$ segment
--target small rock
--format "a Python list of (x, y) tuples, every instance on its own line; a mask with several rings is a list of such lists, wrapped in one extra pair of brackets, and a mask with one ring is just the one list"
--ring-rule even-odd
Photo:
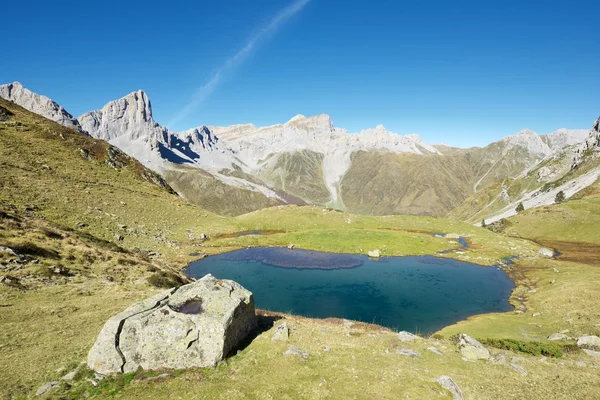
[(95, 387), (98, 386), (98, 381), (95, 380), (90, 378), (86, 378), (86, 381), (90, 383)]
[(413, 334), (409, 332), (403, 331), (399, 332), (398, 331), (397, 335), (400, 341), (405, 342), (416, 341), (414, 340), (420, 339), (419, 336)]
[(559, 270), (557, 268), (553, 268), (553, 270), (555, 273), (559, 273)]
[(199, 237), (200, 240), (208, 240), (209, 238), (207, 234), (203, 233), (201, 233)]
[(452, 395), (454, 400), (463, 400), (462, 392), (458, 385), (454, 382), (452, 378), (448, 376), (441, 376), (434, 381), (441, 385), (443, 389), (449, 390)]
[(583, 361), (575, 361), (574, 364), (575, 366), (580, 367), (587, 367), (587, 363)]
[(547, 340), (552, 341), (566, 340), (570, 340), (571, 338), (563, 333), (555, 333), (548, 336)]
[(507, 357), (506, 355), (502, 353), (492, 355), (489, 359), (489, 362), (496, 365), (507, 365), (508, 363)]
[(283, 323), (276, 327), (275, 331), (272, 336), (271, 340), (276, 341), (288, 341), (289, 335), (289, 329), (287, 325), (287, 322), (283, 322)]
[(540, 312), (535, 312), (531, 315), (534, 317), (540, 316), (542, 313)]
[(514, 370), (521, 374), (522, 376), (526, 376), (527, 374), (527, 372), (525, 368), (519, 365), (514, 363), (510, 363), (509, 366)]
[(396, 352), (396, 354), (410, 357), (412, 358), (420, 356), (420, 353), (416, 351), (408, 349), (397, 349)]
[(323, 350), (326, 352), (329, 352), (331, 349), (331, 347), (329, 346), (324, 346)]
[(295, 244), (290, 244), (287, 246), (288, 250), (293, 250), (295, 246), (293, 245)]
[(325, 328), (321, 328), (318, 330), (322, 333), (326, 333), (327, 334), (331, 333), (331, 331), (329, 329)]
[(75, 369), (70, 372), (66, 374), (62, 377), (59, 379), (66, 381), (70, 381), (74, 379), (77, 374), (86, 364), (84, 361), (83, 363), (79, 364)]
[(115, 240), (119, 241), (123, 241), (124, 238), (122, 234), (118, 233), (117, 232), (114, 236)]
[(597, 351), (600, 351), (600, 337), (592, 335), (586, 335), (588, 336), (583, 336), (578, 338), (577, 341), (577, 346), (585, 349)]
[(480, 342), (466, 334), (459, 334), (459, 340), (458, 347), (462, 355), (466, 358), (470, 360), (477, 360), (482, 359), (487, 360), (490, 356), (489, 352)]
[(554, 280), (553, 278), (550, 282), (551, 284), (555, 284), (556, 282), (555, 278)]
[(8, 254), (12, 256), (17, 256), (17, 254), (15, 251), (8, 247), (2, 246), (0, 246), (0, 253), (3, 253)]
[(600, 351), (598, 351), (587, 349), (582, 349), (582, 351), (586, 353), (589, 356), (595, 358), (600, 358)]
[(368, 257), (375, 258), (379, 258), (381, 257), (381, 253), (379, 249), (375, 249), (377, 250), (368, 251)]
[(43, 395), (52, 390), (58, 386), (58, 382), (57, 381), (53, 381), (45, 384), (38, 388), (35, 395), (38, 396), (39, 396)]
[(86, 223), (80, 222), (78, 222), (74, 225), (78, 228), (84, 228), (88, 226)]
[(345, 319), (343, 319), (343, 323), (344, 327), (349, 328), (353, 327), (355, 324), (355, 322)]
[(309, 353), (294, 346), (289, 346), (288, 349), (283, 354), (287, 356), (288, 355), (297, 355), (303, 358), (304, 359), (308, 359), (310, 355), (309, 354)]
[(553, 256), (554, 258), (554, 251), (551, 250), (547, 248), (540, 248), (542, 249), (538, 250), (538, 253), (543, 256), (552, 258)]
[(432, 346), (428, 347), (427, 350), (431, 352), (440, 356), (441, 356), (444, 354), (436, 348)]
[(459, 234), (454, 233), (450, 233), (445, 235), (445, 237), (448, 239), (460, 239), (461, 236)]

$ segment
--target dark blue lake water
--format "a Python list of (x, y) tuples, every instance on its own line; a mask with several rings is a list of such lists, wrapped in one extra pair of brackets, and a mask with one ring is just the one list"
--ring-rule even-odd
[(421, 257), (386, 257), (376, 260), (361, 256), (275, 248), (252, 248), (209, 257), (190, 264), (186, 272), (189, 276), (198, 278), (210, 273), (219, 279), (233, 279), (254, 293), (256, 307), (271, 310), (318, 318), (335, 317), (374, 323), (394, 329), (430, 334), (446, 326), (476, 314), (513, 310), (508, 302), (514, 283), (501, 271), (494, 267), (483, 267), (454, 260), (429, 256)]

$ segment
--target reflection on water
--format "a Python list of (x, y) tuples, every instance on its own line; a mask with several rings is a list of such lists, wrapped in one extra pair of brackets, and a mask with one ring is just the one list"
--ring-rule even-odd
[(337, 317), (375, 323), (392, 328), (428, 334), (474, 314), (512, 310), (507, 301), (514, 286), (511, 280), (500, 270), (490, 267), (482, 267), (449, 259), (430, 257), (385, 257), (378, 260), (372, 260), (365, 256), (327, 253), (279, 248), (253, 248), (210, 257), (191, 263), (186, 273), (193, 277), (201, 277), (208, 273), (222, 279), (233, 279), (254, 293), (256, 306), (260, 308), (314, 317)]

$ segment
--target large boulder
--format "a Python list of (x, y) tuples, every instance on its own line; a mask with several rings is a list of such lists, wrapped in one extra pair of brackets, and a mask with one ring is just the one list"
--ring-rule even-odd
[(475, 360), (482, 359), (486, 360), (490, 358), (489, 352), (480, 342), (464, 333), (459, 335), (458, 347), (461, 353), (466, 359), (471, 360)]
[(104, 326), (88, 355), (88, 366), (96, 372), (104, 374), (133, 372), (139, 368), (147, 370), (164, 369), (177, 369), (214, 366), (242, 341), (256, 325), (253, 294), (232, 280), (219, 280), (209, 274), (197, 281), (174, 289), (170, 289), (133, 305), (108, 320)]

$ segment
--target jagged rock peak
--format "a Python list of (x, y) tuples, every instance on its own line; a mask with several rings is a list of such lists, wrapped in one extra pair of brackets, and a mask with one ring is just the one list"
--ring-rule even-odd
[(287, 122), (285, 125), (289, 127), (294, 127), (299, 129), (320, 131), (333, 131), (334, 127), (333, 122), (329, 115), (325, 114), (315, 115), (317, 116), (306, 117), (302, 114), (298, 114)]
[(509, 149), (515, 146), (520, 146), (526, 149), (531, 153), (534, 153), (546, 155), (551, 153), (551, 149), (541, 138), (538, 134), (531, 130), (527, 129), (523, 129), (515, 134), (503, 138), (502, 141), (506, 144)]
[(206, 149), (212, 148), (219, 140), (211, 131), (211, 129), (206, 126), (201, 126), (183, 132), (173, 133), (173, 135), (178, 137), (181, 140), (189, 144), (199, 145)]
[(35, 93), (26, 88), (20, 83), (16, 81), (12, 83), (0, 85), (0, 97), (13, 102), (26, 109), (37, 114), (54, 121), (64, 126), (75, 129), (83, 133), (85, 133), (77, 119), (76, 119), (61, 106), (49, 98), (45, 96)]
[(119, 99), (107, 103), (102, 109), (89, 112), (79, 117), (79, 120), (83, 128), (87, 130), (92, 136), (106, 140), (110, 140), (123, 135), (129, 135), (131, 139), (137, 139), (143, 137), (155, 137), (160, 134), (164, 136), (166, 128), (160, 126), (153, 120), (151, 104), (146, 93), (142, 90), (138, 90), (127, 95)]

